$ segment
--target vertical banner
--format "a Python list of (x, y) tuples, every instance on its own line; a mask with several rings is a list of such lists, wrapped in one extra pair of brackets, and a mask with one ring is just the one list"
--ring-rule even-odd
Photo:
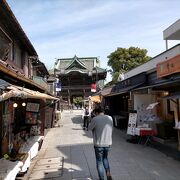
[(96, 83), (92, 83), (94, 84), (91, 84), (91, 92), (96, 92)]
[(56, 92), (61, 91), (61, 88), (62, 86), (60, 81), (59, 78), (56, 78), (55, 87)]

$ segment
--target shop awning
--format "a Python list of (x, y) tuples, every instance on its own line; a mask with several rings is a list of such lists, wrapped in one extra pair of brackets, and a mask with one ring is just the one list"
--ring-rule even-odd
[(127, 93), (136, 88), (140, 86), (141, 85), (143, 84), (141, 83), (139, 84), (138, 84), (124, 88), (120, 89), (116, 92), (112, 92), (109, 94), (105, 95), (106, 97), (111, 96), (119, 95), (122, 94)]
[(59, 100), (58, 98), (51, 96), (47, 94), (38, 92), (39, 91), (34, 91), (29, 89), (17, 86), (11, 85), (6, 88), (9, 91), (7, 92), (6, 92), (1, 95), (0, 96), (0, 101), (3, 101), (13, 97), (24, 98), (24, 99), (28, 98), (35, 99), (44, 99), (55, 100)]
[(100, 103), (101, 101), (101, 99), (99, 95), (95, 95), (97, 96), (91, 96), (89, 97), (92, 102)]
[(150, 85), (139, 87), (133, 90), (141, 90), (145, 89), (150, 88), (160, 89), (163, 90), (168, 87), (172, 87), (171, 88), (175, 86), (178, 86), (180, 82), (180, 78), (176, 79), (172, 79), (165, 81)]
[(11, 84), (1, 79), (0, 80), (0, 91), (2, 88), (2, 90), (6, 88), (6, 87), (10, 85)]
[(105, 88), (101, 90), (101, 95), (104, 96), (109, 95), (111, 93), (113, 86), (107, 88)]

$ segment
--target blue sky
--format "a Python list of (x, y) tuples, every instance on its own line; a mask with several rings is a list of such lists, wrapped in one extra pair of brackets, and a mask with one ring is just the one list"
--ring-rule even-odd
[[(29, 0), (7, 0), (8, 3), (25, 32), (35, 48), (41, 61), (44, 62), (47, 68), (52, 68), (56, 58), (64, 58), (73, 57), (75, 54), (80, 57), (87, 57), (94, 56), (99, 57), (103, 68), (107, 68), (107, 57), (111, 52), (115, 51), (117, 47), (123, 47), (127, 48), (133, 46), (148, 49), (148, 55), (152, 57), (160, 53), (165, 50), (165, 43), (163, 39), (163, 32), (167, 27), (180, 18), (180, 0), (153, 0), (149, 1), (145, 0)], [(170, 43), (170, 46), (180, 42), (179, 41)]]

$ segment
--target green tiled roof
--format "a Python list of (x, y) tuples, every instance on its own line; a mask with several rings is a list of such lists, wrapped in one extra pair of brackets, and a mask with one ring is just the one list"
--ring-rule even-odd
[(67, 74), (73, 71), (79, 71), (81, 73), (87, 73), (87, 75), (90, 71), (92, 74), (99, 73), (105, 73), (106, 71), (107, 70), (99, 67), (98, 68), (99, 63), (99, 59), (98, 61), (97, 57), (89, 57), (79, 58), (76, 56), (75, 56), (72, 58), (58, 59), (55, 64), (55, 69), (58, 70), (62, 71), (65, 74)]

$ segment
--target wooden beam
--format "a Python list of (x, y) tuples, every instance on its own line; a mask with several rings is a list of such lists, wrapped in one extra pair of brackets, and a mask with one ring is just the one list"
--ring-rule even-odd
[[(2, 135), (3, 129), (2, 131), (3, 125), (3, 117), (2, 119), (3, 111), (2, 113), (3, 107), (3, 102), (0, 102), (0, 137), (1, 137), (2, 137)], [(2, 142), (1, 138), (0, 138), (0, 146), (1, 148), (2, 146)], [(2, 156), (2, 149), (0, 148), (0, 157)]]
[(2, 71), (4, 73), (17, 79), (30, 84), (39, 88), (40, 89), (45, 91), (45, 89), (41, 86), (37, 84), (32, 80), (20, 75), (17, 73), (13, 72), (9, 69), (8, 68), (3, 66), (0, 64), (0, 71)]

